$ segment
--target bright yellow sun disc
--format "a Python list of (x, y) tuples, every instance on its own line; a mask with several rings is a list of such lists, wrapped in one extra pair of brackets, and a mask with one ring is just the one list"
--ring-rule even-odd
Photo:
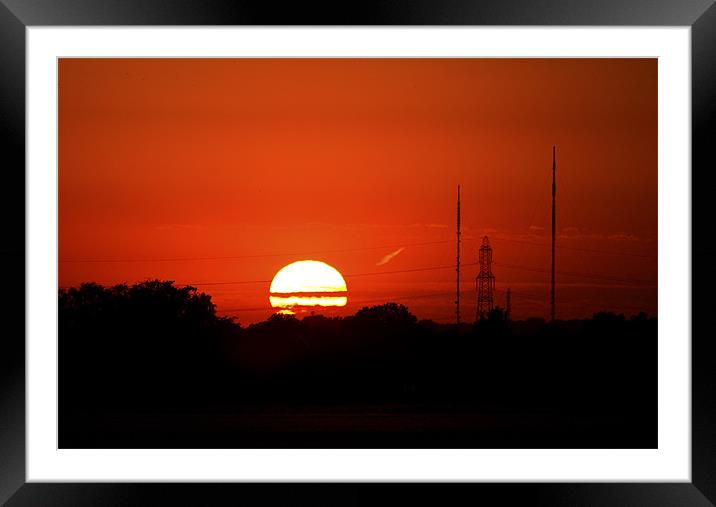
[(338, 270), (323, 262), (312, 260), (303, 260), (294, 262), (280, 269), (274, 277), (270, 287), (270, 294), (269, 299), (272, 307), (287, 309), (296, 307), (335, 306), (345, 306), (347, 302), (347, 288), (345, 280)]

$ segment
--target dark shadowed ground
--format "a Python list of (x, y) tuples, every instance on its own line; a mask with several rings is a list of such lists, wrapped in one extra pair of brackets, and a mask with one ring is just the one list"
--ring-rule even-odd
[(343, 318), (273, 316), (267, 321), (244, 328), (216, 316), (209, 296), (159, 281), (109, 288), (89, 284), (60, 294), (59, 349), (59, 444), (61, 448), (656, 448), (657, 444), (657, 321), (642, 314), (631, 318), (609, 313), (597, 314), (592, 319), (546, 324), (540, 319), (510, 322), (499, 309), (477, 324), (458, 327), (416, 320), (404, 306), (393, 303), (362, 309), (354, 316)]
[(87, 414), (63, 421), (69, 430), (62, 432), (61, 447), (83, 448), (386, 448), (656, 448), (657, 434), (655, 425), (619, 414), (602, 415), (490, 412), (460, 407), (369, 406), (365, 405), (345, 406), (330, 405), (295, 408), (277, 406), (265, 407), (248, 407), (234, 413), (116, 414)]

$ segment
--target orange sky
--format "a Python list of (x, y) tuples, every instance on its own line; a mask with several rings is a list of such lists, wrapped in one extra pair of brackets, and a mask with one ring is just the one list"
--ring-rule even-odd
[[(475, 263), (480, 238), (487, 233), (494, 248), (497, 304), (504, 305), (504, 288), (512, 287), (513, 317), (548, 316), (551, 148), (557, 144), (558, 202), (557, 311), (561, 318), (585, 316), (604, 308), (631, 314), (641, 309), (657, 314), (657, 61), (653, 59), (491, 59), (61, 59), (59, 65), (59, 279), (61, 287), (88, 281), (111, 284), (157, 277), (184, 283), (221, 283), (197, 286), (212, 295), (221, 314), (235, 315), (242, 324), (264, 319), (272, 312), (268, 302), (269, 281), (279, 268), (298, 259), (322, 259), (345, 274), (350, 302), (340, 313), (352, 313), (362, 306), (393, 300), (407, 304), (419, 317), (448, 322), (454, 318), (454, 269), (413, 270), (455, 264), (455, 186), (462, 184), (463, 263)], [(463, 266), (463, 316), (474, 317), (476, 266)], [(406, 248), (384, 265), (378, 261), (401, 247)]]

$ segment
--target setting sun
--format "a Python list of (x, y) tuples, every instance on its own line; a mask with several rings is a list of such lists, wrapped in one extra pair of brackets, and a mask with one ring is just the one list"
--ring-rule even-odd
[(323, 262), (312, 260), (303, 260), (294, 262), (280, 269), (274, 277), (270, 287), (270, 302), (272, 307), (290, 310), (296, 307), (331, 306), (345, 306), (347, 302), (347, 287), (344, 279), (338, 270)]
[[(32, 198), (50, 193), (57, 218), (36, 236), (53, 235), (52, 270), (39, 270), (44, 302), (53, 303), (35, 317), (53, 322), (53, 378), (59, 378), (51, 449), (401, 449), (556, 449), (651, 450), (659, 448), (660, 288), (659, 182), (661, 66), (656, 54), (642, 58), (323, 57), (171, 58), (61, 57), (50, 61), (53, 92), (41, 99), (56, 116), (56, 134), (44, 144), (57, 159), (56, 172)], [(9, 284), (5, 294), (23, 306), (22, 287)], [(57, 283), (57, 300), (50, 302), (48, 288)], [(410, 472), (394, 466), (398, 477)]]

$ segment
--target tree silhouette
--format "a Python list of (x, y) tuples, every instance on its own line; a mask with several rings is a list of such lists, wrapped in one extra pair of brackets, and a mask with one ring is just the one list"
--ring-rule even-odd
[[(150, 280), (137, 284), (106, 287), (91, 283), (58, 292), (60, 435), (71, 442), (86, 442), (89, 437), (77, 429), (94, 414), (131, 414), (249, 410), (257, 404), (274, 403), (294, 407), (320, 403), (329, 405), (350, 403), (407, 404), (416, 407), (452, 405), (471, 410), (528, 410), (573, 415), (582, 413), (617, 414), (625, 421), (620, 430), (624, 436), (641, 425), (649, 428), (656, 409), (656, 319), (640, 314), (627, 319), (622, 315), (603, 311), (589, 319), (546, 323), (541, 319), (507, 322), (503, 309), (497, 308), (476, 323), (472, 333), (459, 333), (455, 326), (424, 320), (419, 322), (406, 306), (393, 302), (362, 308), (350, 317), (271, 315), (267, 320), (244, 328), (229, 318), (218, 317), (210, 296), (192, 287), (177, 287), (170, 281)], [(109, 437), (98, 435), (93, 441), (101, 447)], [(651, 428), (638, 438), (652, 438)]]

